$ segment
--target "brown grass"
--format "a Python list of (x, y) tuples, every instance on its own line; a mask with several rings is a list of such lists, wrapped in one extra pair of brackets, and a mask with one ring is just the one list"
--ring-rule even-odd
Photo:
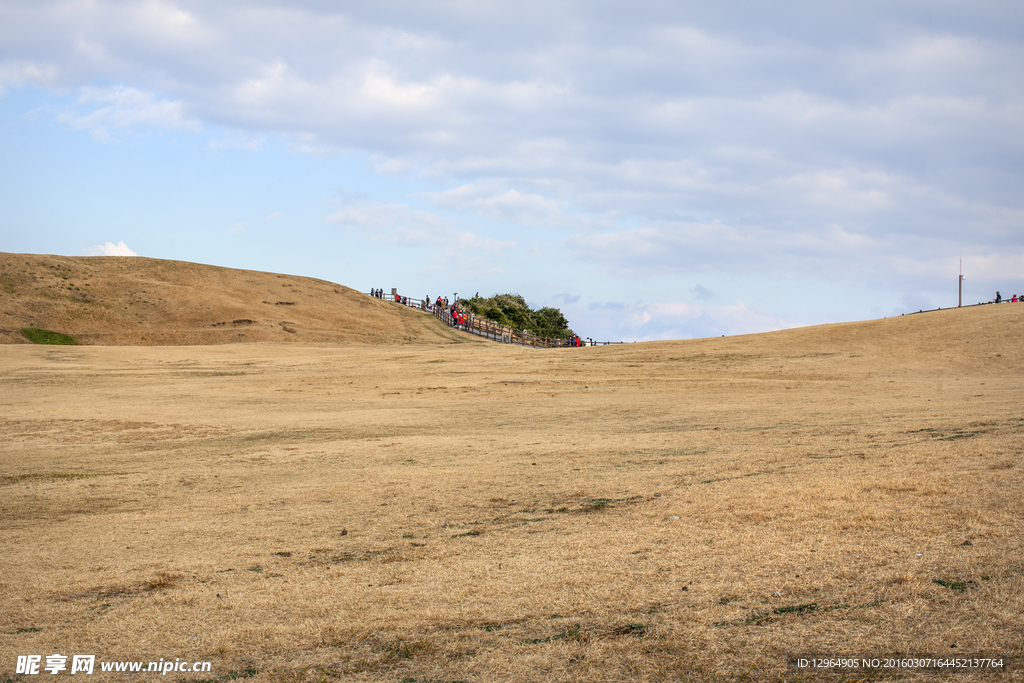
[[(541, 351), (478, 342), (459, 345), (257, 344), (166, 348), (6, 346), (0, 352), (0, 541), (0, 676), (12, 674), (16, 654), (91, 653), (108, 660), (212, 660), (215, 678), (244, 673), (254, 681), (537, 681), (836, 680), (797, 672), (786, 664), (795, 654), (998, 654), (1020, 658), (1024, 644), (1024, 530), (1021, 454), (1024, 450), (1024, 307), (1003, 305), (731, 338)], [(991, 680), (976, 673), (905, 675), (902, 680)], [(997, 680), (1022, 680), (1019, 668)], [(857, 674), (846, 681), (893, 677)]]
[(34, 327), (70, 335), (80, 344), (121, 345), (201, 345), (261, 342), (369, 343), (373, 344), (466, 342), (466, 337), (446, 328), (430, 324), (429, 319), (403, 307), (367, 296), (344, 286), (317, 279), (138, 257), (74, 257), (0, 253), (0, 294), (4, 303), (0, 315), (0, 343), (29, 343), (20, 330)]

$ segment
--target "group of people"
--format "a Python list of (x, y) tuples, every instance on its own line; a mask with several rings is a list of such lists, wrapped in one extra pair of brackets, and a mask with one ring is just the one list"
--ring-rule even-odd
[[(439, 296), (433, 303), (434, 306), (439, 306), (445, 308), (449, 308), (449, 301), (446, 296), (443, 298)], [(427, 310), (433, 310), (432, 303), (430, 297), (426, 295), (425, 299), (425, 303)], [(452, 305), (452, 310), (454, 310), (454, 305)]]
[[(1024, 295), (1017, 296), (1017, 294), (1013, 294), (1011, 299), (1007, 300), (1009, 302), (1024, 302)], [(1003, 301), (1001, 295), (997, 290), (995, 298), (995, 303), (1002, 303)]]
[[(371, 289), (370, 296), (376, 298), (381, 299), (385, 299), (384, 290), (382, 289)], [(408, 298), (397, 294), (394, 295), (394, 302), (400, 303), (404, 305), (408, 305)], [(427, 302), (429, 306), (429, 298)]]
[[(467, 320), (467, 315), (458, 309), (457, 302), (451, 302), (446, 298), (439, 297), (435, 302), (435, 306), (442, 306), (448, 309), (451, 317), (451, 325), (461, 329), (465, 329), (465, 324)], [(429, 297), (428, 302), (429, 305)]]
[[(434, 310), (434, 306), (446, 308), (450, 308), (454, 317), (457, 309), (455, 303), (449, 303), (449, 298), (440, 296), (433, 300), (428, 296), (424, 299), (422, 307), (426, 310)], [(386, 299), (383, 288), (373, 288), (369, 293), (371, 297), (382, 299)], [(393, 300), (398, 303), (410, 306), (408, 297), (402, 296), (395, 292)]]
[(452, 325), (460, 329), (465, 329), (465, 324), (467, 320), (467, 315), (463, 312), (456, 309), (452, 305), (451, 317)]

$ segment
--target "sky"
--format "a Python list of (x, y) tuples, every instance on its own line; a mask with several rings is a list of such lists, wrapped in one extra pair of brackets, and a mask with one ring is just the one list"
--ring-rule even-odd
[(1017, 0), (803, 0), (466, 2), (279, 0), (4, 0), (0, 5), (0, 251), (70, 255), (134, 255), (317, 277), (364, 291), (379, 287), (415, 298), (517, 292), (533, 305), (560, 307), (577, 334), (599, 340), (655, 340), (742, 334), (833, 322), (871, 319), (955, 305), (961, 262), (965, 304), (1024, 293), (1024, 4)]

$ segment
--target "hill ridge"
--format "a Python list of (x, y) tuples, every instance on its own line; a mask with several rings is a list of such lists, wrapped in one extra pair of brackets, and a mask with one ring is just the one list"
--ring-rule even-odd
[[(0, 253), (0, 344), (30, 344), (21, 329), (37, 328), (70, 335), (80, 344), (120, 346), (139, 345), (210, 345), (257, 342), (391, 344), (487, 344), (492, 342), (446, 326), (436, 318), (323, 279), (144, 257), (104, 256), (70, 256)], [(1024, 305), (995, 304), (940, 310), (906, 316), (812, 326), (720, 338), (647, 342), (655, 346), (687, 345), (691, 349), (706, 348), (721, 352), (755, 338), (760, 350), (781, 349), (792, 344), (810, 342), (822, 350), (856, 347), (905, 357), (915, 363), (913, 350), (924, 351), (942, 346), (962, 347), (965, 356), (978, 360), (978, 346), (999, 355), (1004, 364), (1017, 366), (1023, 355), (1006, 345), (1010, 339), (1019, 339), (1024, 329)]]
[(462, 343), (476, 341), (448, 328), (430, 316), (372, 298), (343, 285), (315, 278), (143, 257), (105, 256), (70, 256), (0, 253), (0, 291), (3, 295), (3, 309), (0, 313), (0, 343), (30, 343), (20, 331), (25, 328), (39, 328), (71, 335), (80, 344), (117, 345), (198, 345), (255, 342), (388, 343)]

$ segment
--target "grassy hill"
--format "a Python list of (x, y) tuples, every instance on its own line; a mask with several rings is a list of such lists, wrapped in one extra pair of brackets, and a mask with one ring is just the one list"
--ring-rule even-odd
[(0, 253), (0, 291), (4, 307), (0, 311), (0, 343), (30, 343), (21, 330), (31, 328), (68, 334), (80, 345), (196, 345), (259, 342), (451, 343), (476, 341), (447, 328), (431, 317), (368, 296), (344, 286), (312, 278), (139, 257), (77, 257)]

